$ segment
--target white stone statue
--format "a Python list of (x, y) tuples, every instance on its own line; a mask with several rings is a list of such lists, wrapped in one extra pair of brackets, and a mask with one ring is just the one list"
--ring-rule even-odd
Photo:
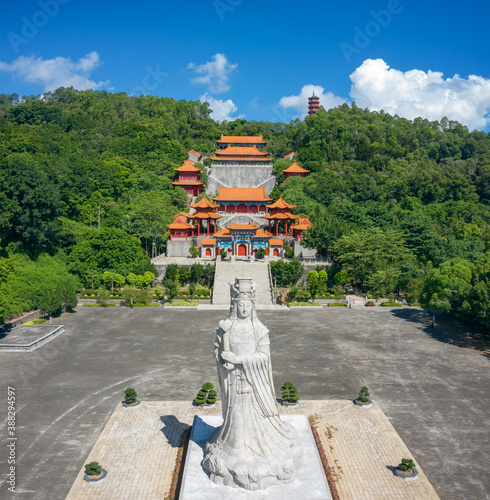
[(300, 467), (303, 448), (298, 434), (289, 424), (281, 420), (278, 413), (272, 376), (268, 330), (257, 318), (255, 310), (255, 284), (251, 278), (237, 278), (231, 286), (231, 307), (228, 319), (220, 322), (214, 349), (221, 389), (223, 408), (223, 424), (213, 434), (206, 444), (203, 466), (215, 483), (252, 490), (261, 490), (273, 485), (293, 482)]

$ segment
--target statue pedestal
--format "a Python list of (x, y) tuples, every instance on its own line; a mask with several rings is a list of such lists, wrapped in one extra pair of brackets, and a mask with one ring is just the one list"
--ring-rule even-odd
[(222, 418), (218, 416), (195, 416), (193, 423), (185, 464), (181, 490), (179, 500), (228, 500), (232, 498), (236, 500), (262, 499), (273, 500), (328, 500), (332, 499), (320, 459), (306, 415), (281, 415), (281, 419), (291, 424), (300, 435), (304, 450), (301, 468), (295, 480), (290, 484), (272, 486), (264, 490), (248, 491), (240, 488), (218, 485), (211, 481), (201, 465), (203, 459), (205, 443), (212, 433), (222, 422)]

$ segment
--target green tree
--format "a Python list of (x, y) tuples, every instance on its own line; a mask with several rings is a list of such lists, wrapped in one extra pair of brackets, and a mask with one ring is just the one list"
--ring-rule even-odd
[(179, 283), (176, 281), (168, 279), (166, 279), (163, 283), (165, 290), (166, 296), (171, 303), (173, 299), (178, 295), (179, 287)]
[(312, 302), (314, 301), (320, 291), (327, 281), (327, 273), (323, 270), (318, 272), (314, 270), (307, 273), (307, 289), (311, 296)]
[(95, 270), (101, 273), (108, 271), (127, 276), (131, 272), (139, 265), (143, 264), (149, 260), (145, 255), (137, 239), (128, 235), (123, 230), (112, 228), (104, 228), (100, 230), (95, 230), (84, 240), (76, 245), (67, 260), (70, 270), (79, 276), (83, 283), (88, 284), (91, 282), (91, 271)]

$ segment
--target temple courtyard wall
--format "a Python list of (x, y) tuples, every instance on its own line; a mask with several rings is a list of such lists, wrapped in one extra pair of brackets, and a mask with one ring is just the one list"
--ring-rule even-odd
[(220, 187), (247, 188), (259, 188), (264, 187), (267, 195), (269, 195), (274, 187), (276, 182), (276, 178), (272, 173), (272, 165), (268, 166), (255, 165), (237, 166), (226, 165), (222, 166), (212, 165), (208, 171), (208, 179), (206, 187), (206, 193), (211, 197), (215, 196)]
[[(490, 490), (490, 455), (488, 451), (489, 422), (490, 350), (489, 336), (442, 318), (436, 328), (431, 328), (428, 314), (416, 308), (359, 308), (259, 311), (259, 317), (270, 330), (274, 382), (277, 396), (284, 381), (291, 380), (298, 387), (302, 400), (343, 400), (349, 405), (364, 384), (368, 386), (372, 398), (409, 449), (411, 457), (420, 466), (442, 500), (486, 499)], [(188, 402), (189, 411), (195, 411), (191, 403), (202, 383), (208, 381), (218, 385), (212, 347), (217, 326), (227, 311), (203, 310), (171, 310), (167, 308), (77, 308), (74, 313), (66, 313), (52, 321), (63, 326), (66, 332), (32, 352), (0, 352), (1, 391), (6, 395), (8, 386), (15, 388), (17, 397), (17, 491), (32, 500), (64, 500), (122, 398), (125, 388), (134, 387), (142, 401)], [(367, 416), (360, 428), (356, 445), (351, 447), (350, 465), (366, 451), (371, 450), (374, 429)], [(158, 433), (164, 433), (168, 424), (179, 430), (188, 423), (174, 410), (156, 416), (160, 419), (152, 424)], [(0, 498), (11, 498), (6, 493), (7, 464), (5, 447), (0, 458)], [(326, 422), (325, 431), (340, 437), (342, 418)], [(392, 467), (398, 464), (383, 462), (383, 470), (375, 472), (392, 477)], [(0, 440), (7, 443), (6, 424), (0, 427)], [(336, 469), (341, 481), (348, 473)], [(359, 490), (356, 496), (342, 498), (366, 498)], [(165, 435), (166, 440), (176, 446), (172, 436)], [(135, 437), (135, 450), (142, 443)]]

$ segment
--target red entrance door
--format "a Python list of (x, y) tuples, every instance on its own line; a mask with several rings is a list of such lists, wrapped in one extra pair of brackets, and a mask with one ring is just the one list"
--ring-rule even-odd
[(207, 248), (205, 252), (206, 256), (207, 256), (211, 257), (212, 253), (210, 248)]
[(279, 256), (279, 251), (276, 247), (274, 250), (273, 248), (273, 256)]
[(243, 204), (239, 204), (237, 208), (237, 213), (247, 213), (247, 206)]
[(246, 256), (246, 245), (242, 243), (238, 245), (238, 256)]

